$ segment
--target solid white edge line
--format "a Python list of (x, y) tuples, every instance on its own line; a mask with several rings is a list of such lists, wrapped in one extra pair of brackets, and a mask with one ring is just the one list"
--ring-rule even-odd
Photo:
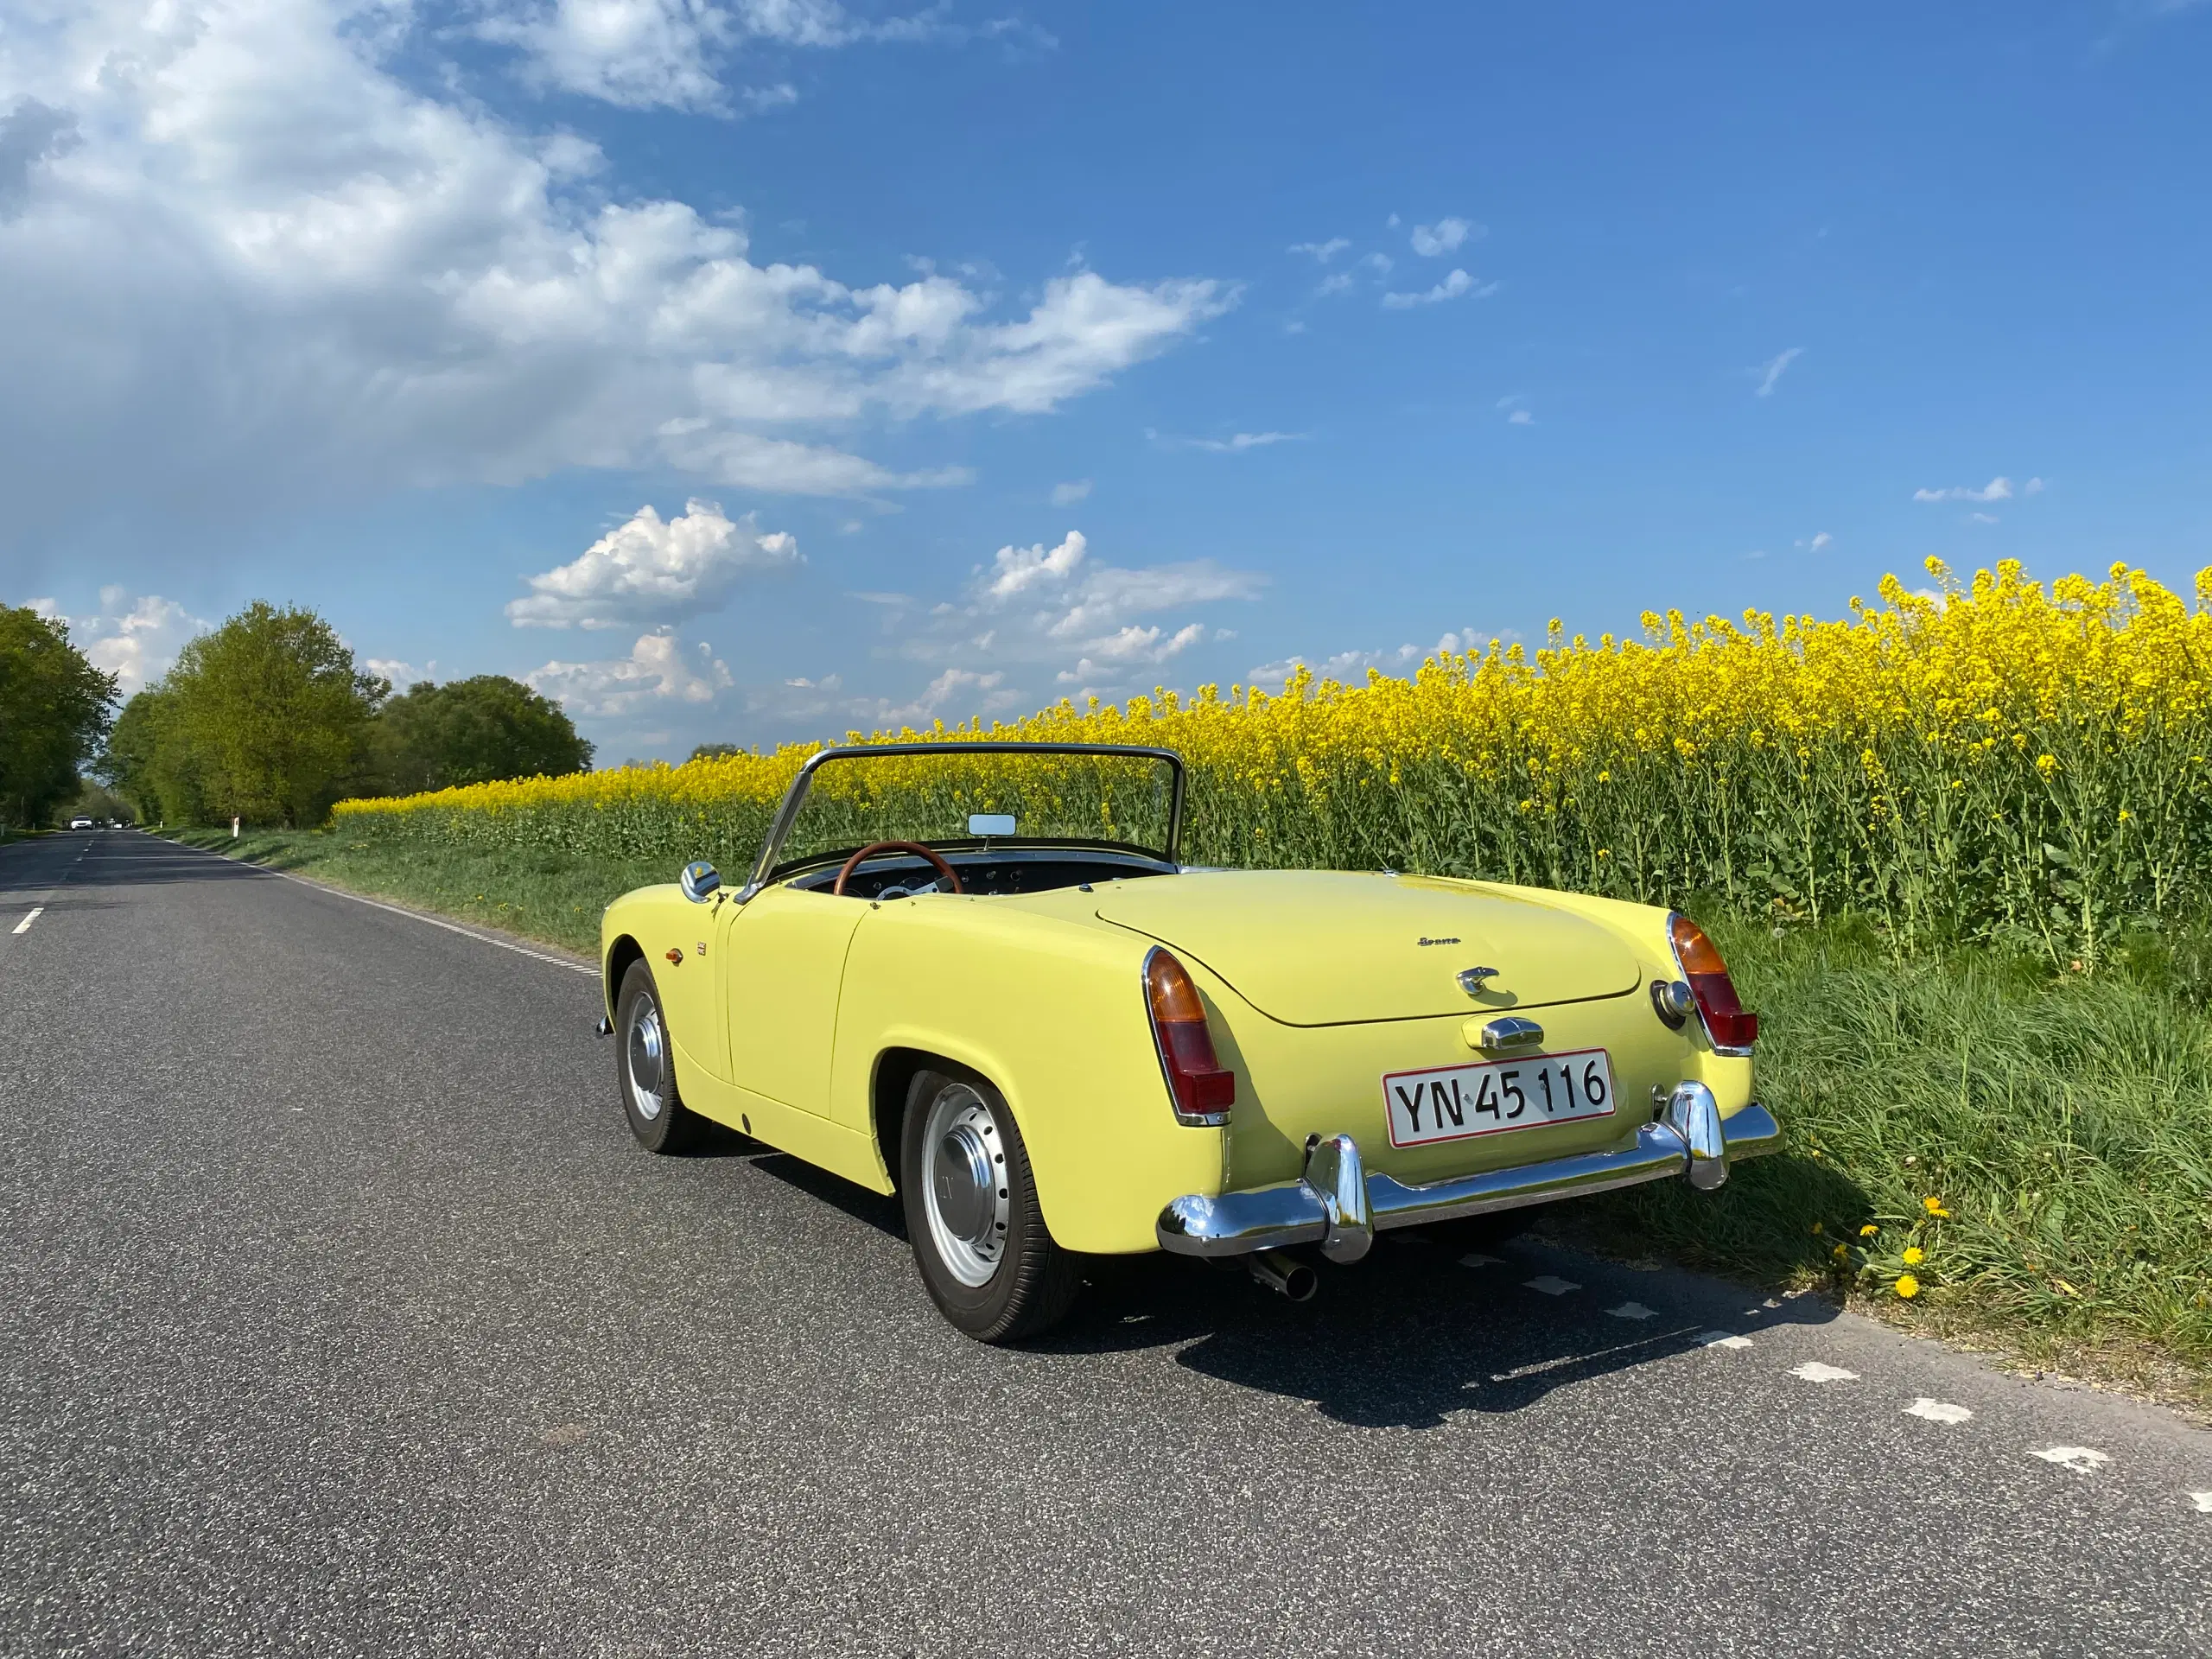
[(222, 859), (245, 869), (305, 885), (315, 891), (345, 899), (430, 925), (536, 960), (598, 978), (598, 968), (485, 934), (448, 920), (274, 869), (157, 836), (169, 844)]
[(42, 912), (45, 906), (38, 906), (29, 910), (13, 929), (11, 933), (19, 935), (26, 932), (35, 920)]

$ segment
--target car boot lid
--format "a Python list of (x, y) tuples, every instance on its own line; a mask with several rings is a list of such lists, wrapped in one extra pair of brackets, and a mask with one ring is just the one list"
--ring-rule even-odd
[(1624, 995), (1640, 983), (1639, 964), (1624, 941), (1596, 924), (1532, 898), (1491, 891), (1471, 884), (1424, 877), (1300, 871), (1233, 871), (1116, 884), (1099, 895), (1098, 918), (1153, 938), (1218, 976), (1262, 1013), (1286, 1025), (1314, 1026), (1522, 1009)]

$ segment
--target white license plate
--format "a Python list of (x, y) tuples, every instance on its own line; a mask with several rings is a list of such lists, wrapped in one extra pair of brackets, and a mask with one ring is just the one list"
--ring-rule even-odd
[(1614, 1090), (1607, 1052), (1594, 1049), (1510, 1060), (1386, 1074), (1382, 1080), (1391, 1145), (1406, 1147), (1452, 1141), (1558, 1122), (1607, 1116), (1614, 1110)]

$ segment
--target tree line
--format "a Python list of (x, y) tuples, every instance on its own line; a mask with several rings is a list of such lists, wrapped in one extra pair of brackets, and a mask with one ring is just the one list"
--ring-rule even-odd
[(389, 681), (363, 669), (328, 623), (311, 611), (255, 601), (217, 629), (189, 641), (167, 675), (115, 709), (118, 688), (69, 641), (66, 623), (25, 609), (0, 607), (0, 817), (18, 827), (41, 825), (79, 799), (88, 769), (144, 821), (221, 822), (232, 818), (296, 828), (321, 825), (335, 801), (348, 796), (401, 794), (505, 778), (575, 772), (589, 767), (594, 752), (558, 705), (511, 677), (487, 675), (439, 684), (424, 681), (396, 696)]

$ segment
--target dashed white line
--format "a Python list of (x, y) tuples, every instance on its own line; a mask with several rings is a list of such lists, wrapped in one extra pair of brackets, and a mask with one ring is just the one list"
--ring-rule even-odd
[(2057, 1446), (2032, 1452), (2035, 1457), (2085, 1475), (2094, 1473), (2110, 1463), (2111, 1459), (2107, 1453), (2089, 1447)]
[(1551, 1275), (1541, 1275), (1525, 1282), (1525, 1287), (1552, 1296), (1560, 1296), (1582, 1288), (1579, 1284)]
[(1917, 1398), (1910, 1405), (1903, 1408), (1904, 1414), (1939, 1423), (1955, 1424), (1968, 1421), (1974, 1414), (1970, 1409), (1961, 1406), (1923, 1396)]
[(1808, 1361), (1791, 1369), (1790, 1374), (1809, 1382), (1821, 1383), (1860, 1380), (1858, 1374), (1851, 1370), (1817, 1361)]
[(1656, 1311), (1637, 1302), (1631, 1300), (1605, 1311), (1610, 1316), (1628, 1320), (1643, 1320), (1657, 1317)]
[(1700, 1333), (1694, 1340), (1701, 1346), (1731, 1349), (1748, 1349), (1754, 1345), (1750, 1338), (1724, 1331), (1713, 1330)]
[(45, 906), (35, 906), (29, 911), (11, 931), (15, 934), (19, 935), (26, 932), (42, 912)]

